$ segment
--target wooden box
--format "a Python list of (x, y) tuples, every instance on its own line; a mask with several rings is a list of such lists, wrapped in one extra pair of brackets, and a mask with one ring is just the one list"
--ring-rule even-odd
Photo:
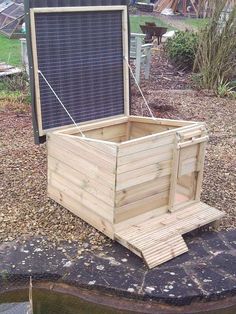
[[(127, 11), (126, 6), (83, 6), (85, 7), (49, 8), (33, 8), (30, 13), (33, 67), (30, 60), (30, 70), (34, 69), (34, 87), (35, 101), (33, 108), (34, 128), (40, 142), (47, 134), (48, 160), (48, 196), (111, 238), (116, 240), (139, 256), (143, 258), (150, 268), (160, 264), (188, 250), (182, 235), (187, 232), (218, 219), (223, 215), (220, 211), (200, 202), (200, 197), (207, 132), (203, 123), (130, 116)], [(44, 33), (44, 29), (51, 30)]]
[[(48, 193), (51, 198), (111, 238), (116, 240), (130, 249), (138, 255), (143, 256), (149, 266), (153, 267), (173, 257), (186, 252), (187, 248), (180, 235), (220, 218), (222, 213), (200, 202), (200, 192), (202, 180), (205, 149), (207, 138), (205, 126), (201, 123), (173, 120), (158, 119), (130, 116), (80, 126), (85, 136), (83, 138), (77, 128), (71, 128), (51, 133), (48, 137)], [(164, 256), (160, 257), (161, 250), (165, 252)], [(156, 241), (161, 238), (160, 242)]]

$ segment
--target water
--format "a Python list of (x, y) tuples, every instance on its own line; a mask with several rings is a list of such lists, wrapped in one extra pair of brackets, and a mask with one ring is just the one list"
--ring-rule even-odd
[[(123, 311), (89, 302), (83, 300), (74, 296), (46, 290), (38, 289), (33, 289), (33, 314), (124, 314), (137, 313), (133, 307), (133, 311)], [(0, 294), (0, 314), (22, 314), (31, 313), (29, 303), (29, 294), (28, 290), (17, 290), (17, 291)], [(201, 306), (198, 306), (199, 309), (193, 312), (185, 311), (185, 307), (178, 308), (172, 312), (173, 310), (169, 313), (181, 313), (216, 314), (236, 314), (236, 305), (235, 305), (222, 310), (206, 310), (202, 311), (200, 310)], [(141, 314), (146, 312), (158, 314), (168, 313), (167, 309), (168, 308), (150, 311), (142, 311), (142, 307), (140, 306), (139, 310)], [(132, 304), (137, 304), (135, 300)]]
[[(33, 314), (99, 314), (125, 314), (131, 312), (126, 312), (103, 306), (92, 303), (87, 302), (77, 297), (56, 292), (37, 289), (33, 289)], [(0, 314), (26, 314), (29, 309), (29, 294), (28, 290), (17, 290), (19, 291), (9, 292), (0, 296)]]

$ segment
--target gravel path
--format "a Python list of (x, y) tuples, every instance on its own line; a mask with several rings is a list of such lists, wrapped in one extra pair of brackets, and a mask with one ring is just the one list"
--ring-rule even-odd
[[(36, 146), (33, 142), (33, 135), (31, 123), (31, 115), (29, 106), (21, 103), (14, 103), (2, 102), (0, 108), (0, 237), (0, 241), (10, 241), (21, 236), (38, 235), (47, 236), (50, 240), (57, 241), (66, 240), (71, 241), (76, 240), (81, 241), (81, 247), (84, 243), (88, 243), (94, 249), (101, 248), (105, 244), (110, 245), (110, 240), (59, 205), (47, 198), (46, 187), (46, 145)], [(221, 223), (220, 229), (231, 229), (236, 227), (235, 208), (235, 170), (236, 166), (235, 145), (235, 101), (227, 99), (220, 99), (206, 93), (190, 90), (189, 76), (176, 70), (167, 62), (160, 57), (159, 52), (155, 51), (152, 65), (151, 78), (148, 82), (143, 81), (142, 86), (145, 95), (156, 116), (172, 118), (205, 121), (209, 129), (210, 139), (207, 150), (204, 181), (203, 186), (202, 200), (228, 213)], [(132, 87), (133, 100), (132, 105), (133, 114), (139, 114), (142, 100), (136, 88)]]

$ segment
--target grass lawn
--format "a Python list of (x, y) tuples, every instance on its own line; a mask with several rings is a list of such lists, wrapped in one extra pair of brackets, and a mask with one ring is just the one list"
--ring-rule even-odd
[(157, 26), (164, 27), (166, 27), (170, 29), (174, 28), (165, 23), (159, 19), (155, 17), (151, 16), (147, 16), (143, 15), (144, 16), (140, 15), (142, 16), (130, 16), (130, 20), (131, 32), (142, 33), (142, 32), (139, 25), (141, 24), (145, 24), (145, 22), (155, 22)]
[(188, 18), (184, 20), (185, 23), (194, 27), (200, 29), (206, 26), (206, 25), (208, 21), (207, 17), (206, 19), (196, 18)]
[(7, 39), (9, 38), (2, 36), (4, 35), (0, 35), (0, 62), (5, 62), (15, 66), (20, 66), (21, 64), (20, 41), (18, 40), (20, 39)]
[[(12, 65), (19, 66), (21, 65), (20, 44), (20, 43), (19, 39), (9, 39), (5, 37), (2, 35), (0, 35), (0, 62), (6, 62)], [(135, 32), (142, 33), (142, 32), (139, 26), (141, 24), (145, 24), (145, 22), (155, 22), (157, 26), (166, 27), (170, 28), (171, 30), (171, 27), (157, 18), (152, 16), (130, 16), (131, 32)]]

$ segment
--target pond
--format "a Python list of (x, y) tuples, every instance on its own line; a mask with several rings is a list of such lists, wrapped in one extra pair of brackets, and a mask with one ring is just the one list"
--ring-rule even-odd
[[(33, 288), (33, 314), (107, 314), (117, 314), (140, 313), (153, 313), (158, 314), (177, 313), (186, 314), (190, 313), (219, 314), (236, 314), (236, 305), (230, 306), (226, 308), (217, 310), (206, 309), (202, 310), (200, 305), (196, 310), (188, 308), (182, 307), (175, 308), (171, 307), (158, 305), (156, 309), (151, 306), (151, 302), (146, 301), (146, 306), (149, 302), (150, 307), (142, 308), (142, 305), (137, 309), (138, 301), (129, 302), (129, 306), (125, 305), (126, 310), (115, 309), (116, 302), (111, 301), (111, 304), (114, 303), (114, 307), (110, 306), (106, 306), (86, 301), (83, 299), (72, 295), (41, 289)], [(22, 289), (0, 294), (0, 314), (31, 314), (29, 299), (29, 294), (27, 289)], [(133, 302), (134, 307), (130, 306)]]

